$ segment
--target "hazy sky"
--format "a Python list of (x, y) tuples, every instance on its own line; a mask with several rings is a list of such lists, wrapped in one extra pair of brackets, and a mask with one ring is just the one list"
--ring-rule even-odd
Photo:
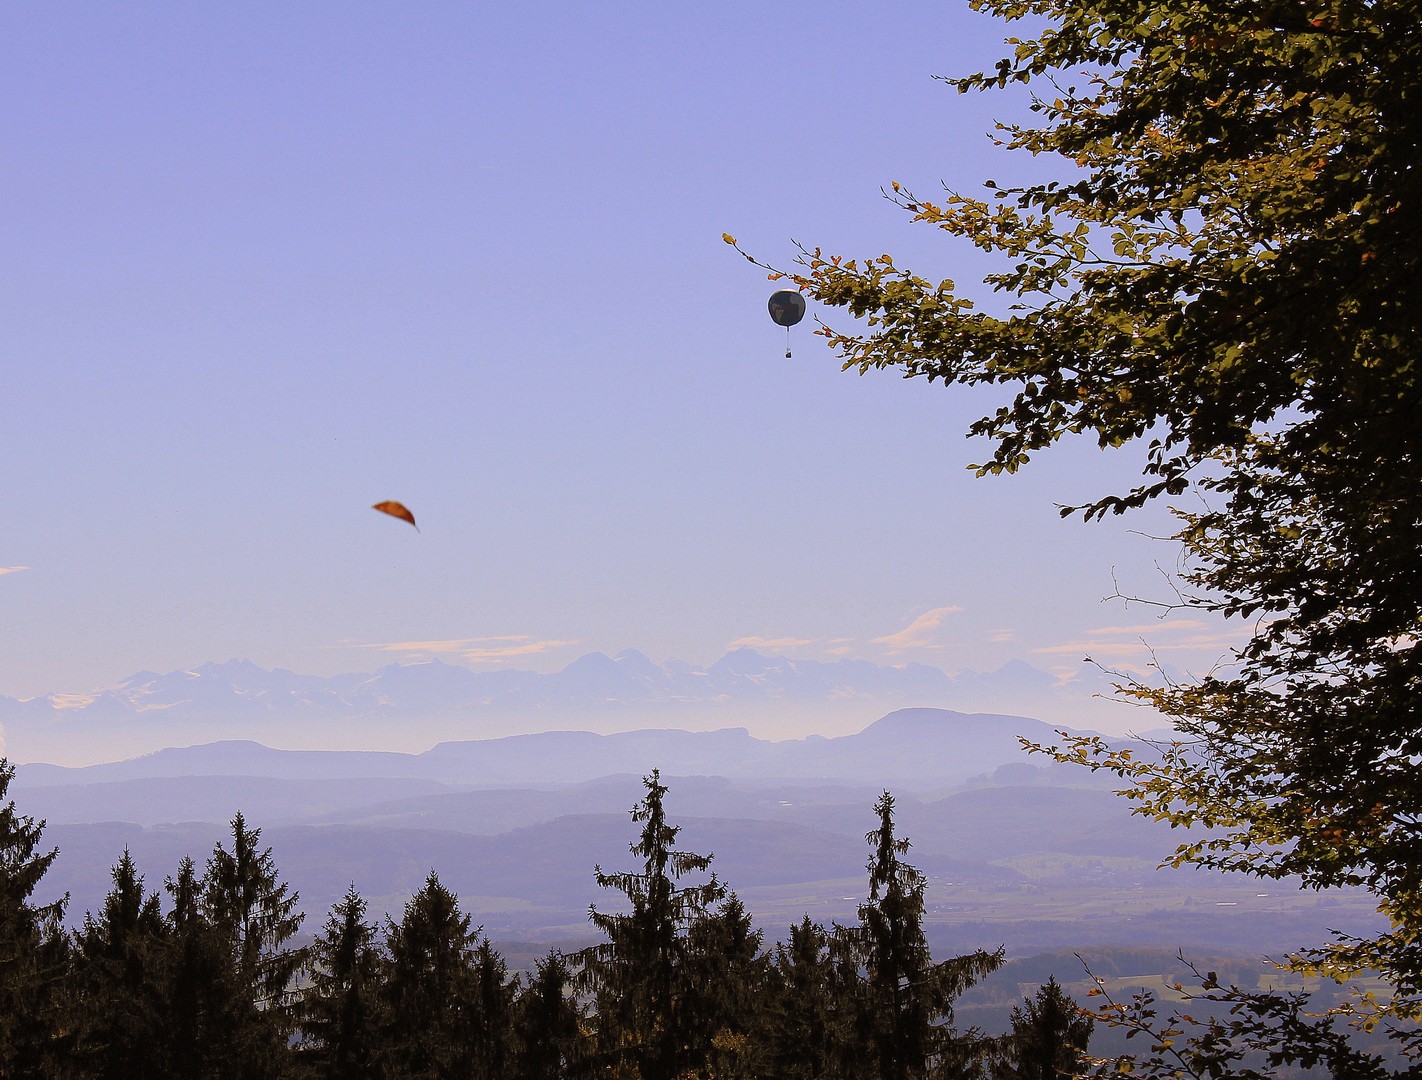
[[(12, 4), (0, 8), (0, 402), (0, 477), (0, 695), (93, 690), (142, 669), (163, 671), (236, 656), (314, 674), (365, 669), (416, 656), (552, 670), (591, 649), (710, 661), (736, 641), (794, 655), (990, 669), (1012, 658), (1070, 671), (1085, 652), (1118, 663), (1141, 658), (1143, 637), (1175, 662), (1202, 666), (1221, 654), (1218, 634), (1189, 620), (1158, 624), (1148, 609), (1101, 603), (1114, 583), (1161, 593), (1154, 561), (1173, 567), (1174, 550), (1128, 531), (1166, 529), (1161, 516), (1095, 525), (1059, 521), (1054, 506), (1123, 485), (1131, 464), (1083, 445), (1061, 449), (1018, 477), (976, 480), (964, 467), (989, 452), (962, 434), (987, 401), (892, 375), (845, 375), (805, 322), (793, 335), (794, 359), (764, 309), (772, 284), (720, 241), (727, 230), (762, 258), (788, 263), (795, 240), (860, 257), (888, 251), (923, 274), (973, 281), (985, 264), (896, 211), (878, 193), (892, 179), (921, 190), (1014, 175), (985, 133), (1011, 101), (957, 95), (932, 77), (991, 66), (1008, 31), (954, 3), (614, 4), (148, 3)], [(369, 509), (385, 498), (406, 502), (422, 532)]]

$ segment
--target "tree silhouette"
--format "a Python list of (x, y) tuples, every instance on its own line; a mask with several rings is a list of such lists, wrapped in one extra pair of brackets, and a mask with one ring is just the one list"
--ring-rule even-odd
[(117, 1080), (130, 1077), (165, 1075), (171, 1063), (163, 1061), (164, 1032), (169, 1020), (167, 966), (169, 959), (169, 929), (162, 914), (157, 894), (145, 894), (143, 881), (127, 849), (112, 870), (113, 885), (97, 915), (87, 914), (75, 938), (75, 981), (78, 999), (76, 1061), (91, 1075)]
[(1011, 1013), (1011, 1031), (1002, 1042), (1002, 1055), (993, 1065), (992, 1080), (1063, 1080), (1080, 1075), (1086, 1068), (1085, 1055), (1095, 1020), (1082, 1012), (1056, 981), (1054, 976), (1049, 976), (1049, 981), (1038, 989), (1034, 997), (1025, 998)]
[(17, 813), (14, 802), (6, 798), (15, 769), (6, 759), (0, 757), (0, 1076), (51, 1076), (56, 1057), (67, 1049), (61, 1014), (68, 953), (68, 938), (60, 929), (68, 897), (37, 906), (32, 901), (33, 893), (57, 856), (59, 851), (37, 852), (45, 823)]
[(232, 850), (216, 844), (201, 882), (203, 914), (233, 981), (233, 991), (219, 1002), (221, 1016), (216, 1021), (225, 1073), (238, 1076), (269, 1076), (278, 1073), (295, 1031), (293, 980), (304, 959), (302, 951), (285, 947), (304, 919), (296, 908), (297, 898), (278, 877), (270, 848), (260, 849), (260, 830), (249, 827), (240, 811), (231, 821)]
[(548, 954), (538, 961), (534, 972), (526, 985), (520, 988), (514, 1004), (513, 1025), (515, 1048), (515, 1059), (512, 1074), (517, 1080), (556, 1080), (568, 1074), (568, 1070), (581, 1059), (581, 1027), (582, 1011), (572, 991), (573, 975), (565, 957), (551, 949)]
[(770, 987), (758, 1027), (766, 1075), (788, 1080), (848, 1080), (858, 1074), (852, 1066), (860, 1056), (851, 1036), (858, 980), (857, 963), (842, 949), (833, 949), (831, 934), (807, 916), (791, 927), (788, 942), (777, 943), (770, 957)]
[(480, 985), (494, 973), (488, 970), (489, 959), (481, 959), (481, 930), (471, 928), (471, 918), (460, 910), (457, 897), (431, 871), (423, 887), (407, 902), (400, 924), (387, 919), (386, 936), (388, 959), (385, 973), (383, 1051), (391, 1073), (415, 1080), (498, 1076), (489, 1071), (490, 1023)]
[(864, 972), (855, 1029), (866, 1052), (865, 1066), (882, 1080), (912, 1080), (930, 1075), (930, 1069), (952, 1059), (956, 1051), (974, 1039), (956, 1040), (951, 1028), (953, 999), (1001, 964), (1004, 953), (979, 951), (934, 963), (923, 930), (925, 877), (903, 858), (911, 845), (895, 834), (893, 796), (886, 790), (874, 806), (880, 825), (865, 837), (872, 850), (867, 864), (870, 899), (859, 907), (859, 926), (839, 931)]
[(751, 916), (733, 891), (715, 909), (692, 922), (688, 930), (686, 960), (690, 1001), (685, 1013), (693, 1040), (707, 1050), (706, 1068), (712, 1076), (729, 1080), (762, 1076), (759, 1022), (769, 985), (769, 959), (762, 953), (762, 932), (753, 928)]
[(330, 912), (323, 933), (317, 937), (307, 954), (305, 972), (309, 983), (299, 1002), (298, 1015), (303, 1037), (303, 1056), (318, 1077), (345, 1080), (358, 1080), (377, 1076), (380, 1018), (380, 988), (382, 956), (375, 939), (375, 927), (365, 921), (367, 903), (352, 886)]
[(727, 892), (714, 874), (702, 882), (684, 886), (678, 884), (685, 875), (707, 871), (713, 857), (673, 849), (679, 827), (667, 824), (663, 802), (667, 791), (656, 769), (643, 780), (647, 795), (631, 810), (632, 820), (643, 823), (639, 839), (630, 845), (630, 852), (642, 860), (640, 871), (607, 873), (595, 866), (596, 884), (623, 894), (630, 910), (618, 914), (590, 908), (590, 919), (607, 940), (577, 953), (580, 987), (592, 995), (595, 1005), (595, 1056), (603, 1068), (634, 1067), (642, 1080), (670, 1080), (703, 1062), (708, 1048), (694, 1045), (688, 1036), (697, 1024), (688, 973), (688, 931)]

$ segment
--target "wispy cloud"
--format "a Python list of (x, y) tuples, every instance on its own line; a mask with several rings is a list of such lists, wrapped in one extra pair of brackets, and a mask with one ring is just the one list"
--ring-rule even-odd
[(31, 569), (29, 566), (9, 566), (7, 567), (0, 567), (0, 576), (25, 571)]
[(1200, 620), (1178, 619), (1180, 620), (1162, 620), (1158, 622), (1139, 625), (1103, 627), (1087, 630), (1088, 636), (1112, 636), (1125, 634), (1154, 636), (1163, 633), (1204, 629), (1208, 624)]
[(486, 663), (534, 655), (577, 644), (577, 640), (538, 639), (530, 635), (503, 635), (499, 636), (457, 639), (379, 643), (350, 646), (413, 656), (447, 655), (469, 663)]
[[(1123, 659), (1141, 658), (1160, 653), (1217, 652), (1227, 651), (1240, 643), (1241, 633), (1228, 629), (1210, 631), (1206, 624), (1197, 622), (1187, 625), (1183, 622), (1175, 628), (1185, 632), (1183, 636), (1163, 639), (1157, 636), (1161, 627), (1113, 627), (1088, 631), (1085, 638), (1059, 644), (1036, 647), (1031, 652), (1045, 655), (1073, 653), (1101, 658)], [(1137, 630), (1149, 632), (1149, 636), (1127, 636)]]
[(69, 694), (57, 693), (49, 695), (49, 700), (53, 709), (60, 710), (82, 708), (87, 706), (97, 699), (97, 694)]
[(1011, 628), (994, 628), (988, 632), (988, 641), (992, 643), (1002, 644), (1011, 642), (1016, 640), (1017, 634), (1015, 630)]
[(872, 639), (873, 644), (885, 646), (892, 651), (901, 651), (918, 648), (932, 648), (943, 647), (933, 641), (933, 635), (948, 615), (963, 611), (962, 606), (950, 605), (929, 610), (920, 615), (904, 628), (892, 634)]
[(816, 643), (816, 639), (803, 639), (790, 637), (768, 638), (754, 635), (739, 638), (729, 643), (726, 647), (728, 651), (743, 647), (755, 649), (786, 649), (799, 648)]

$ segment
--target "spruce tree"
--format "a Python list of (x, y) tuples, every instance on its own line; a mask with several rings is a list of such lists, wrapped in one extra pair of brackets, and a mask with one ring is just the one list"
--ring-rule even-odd
[(237, 988), (231, 959), (202, 907), (202, 886), (191, 857), (181, 859), (176, 875), (164, 881), (172, 906), (167, 917), (168, 959), (166, 967), (166, 996), (170, 1004), (169, 1023), (156, 1055), (169, 1066), (165, 1076), (180, 1078), (212, 1075), (208, 1060), (216, 1047), (223, 1045), (222, 1014)]
[(1066, 1080), (1083, 1074), (1086, 1067), (1086, 1051), (1095, 1021), (1082, 1012), (1052, 976), (1033, 998), (1025, 998), (1011, 1012), (1011, 1031), (1003, 1042), (1003, 1053), (992, 1069), (993, 1080)]
[(363, 1080), (376, 1076), (379, 1043), (381, 966), (384, 961), (376, 939), (376, 928), (365, 921), (367, 904), (352, 885), (330, 912), (324, 930), (309, 949), (305, 968), (308, 984), (298, 1008), (304, 1046), (303, 1058), (317, 1077), (347, 1080)]
[(581, 1029), (582, 1011), (572, 991), (573, 976), (565, 958), (554, 949), (538, 962), (528, 984), (520, 988), (514, 1006), (515, 1059), (511, 1075), (518, 1080), (556, 1080), (569, 1074), (581, 1057), (582, 1034)]
[(386, 934), (388, 958), (383, 988), (385, 1001), (382, 1041), (390, 1073), (411, 1080), (430, 1078), (496, 1078), (499, 1074), (490, 1070), (503, 1052), (502, 1034), (489, 1031), (490, 1021), (507, 1026), (507, 1015), (493, 1019), (484, 1012), (490, 1001), (508, 992), (503, 980), (503, 963), (472, 926), (470, 917), (460, 911), (458, 900), (431, 871), (424, 886), (407, 902), (400, 924), (387, 919)]
[(716, 909), (693, 922), (688, 931), (687, 963), (690, 1003), (685, 1016), (695, 1026), (689, 1033), (696, 1046), (705, 1047), (707, 1072), (720, 1080), (762, 1076), (757, 1023), (768, 985), (768, 959), (761, 950), (762, 932), (753, 928), (751, 916), (735, 893), (731, 891)]
[(5, 799), (15, 770), (7, 760), (0, 757), (0, 1076), (55, 1076), (56, 1062), (66, 1043), (62, 1013), (69, 940), (60, 927), (68, 897), (37, 906), (30, 898), (58, 854), (58, 849), (37, 853), (45, 822), (18, 813), (12, 800)]
[(855, 992), (858, 985), (857, 965), (851, 956), (837, 964), (830, 933), (807, 916), (791, 928), (788, 942), (777, 943), (770, 958), (770, 987), (758, 1030), (765, 1075), (780, 1080), (847, 1080), (857, 1074), (849, 1065), (856, 1056), (849, 1034)]
[(76, 1065), (89, 1075), (114, 1079), (165, 1075), (169, 1063), (162, 1060), (169, 1015), (166, 969), (169, 957), (169, 928), (162, 915), (157, 894), (144, 894), (144, 882), (127, 849), (112, 870), (113, 886), (97, 915), (89, 913), (75, 936), (75, 977), (78, 993)]
[(223, 1075), (247, 1077), (276, 1076), (285, 1066), (295, 1028), (292, 982), (304, 959), (301, 951), (285, 947), (299, 927), (304, 915), (296, 909), (297, 895), (279, 880), (270, 848), (259, 848), (260, 830), (248, 827), (241, 812), (231, 822), (232, 850), (216, 844), (203, 876), (203, 904), (208, 922), (230, 962), (236, 984), (234, 993), (226, 999), (221, 1022)]
[(859, 926), (842, 932), (864, 972), (856, 1029), (865, 1053), (861, 1075), (877, 1076), (883, 1080), (913, 1080), (930, 1075), (930, 1069), (949, 1066), (966, 1049), (951, 1031), (952, 1001), (972, 984), (1001, 965), (1003, 953), (979, 951), (934, 963), (923, 930), (925, 875), (903, 860), (910, 842), (896, 835), (893, 815), (894, 799), (886, 790), (875, 805), (880, 825), (865, 836), (872, 852), (867, 864), (870, 897), (859, 909)]
[(646, 797), (632, 809), (632, 819), (643, 824), (639, 839), (630, 845), (630, 852), (643, 861), (640, 871), (609, 873), (594, 867), (597, 884), (625, 895), (629, 911), (618, 913), (590, 909), (590, 919), (608, 940), (577, 953), (580, 986), (595, 999), (595, 1056), (599, 1068), (609, 1071), (635, 1069), (641, 1080), (670, 1080), (703, 1063), (708, 1048), (695, 1045), (689, 1036), (695, 1028), (686, 959), (688, 931), (727, 891), (714, 874), (698, 884), (678, 885), (685, 875), (707, 871), (712, 858), (673, 848), (680, 827), (667, 824), (663, 802), (667, 790), (655, 769), (644, 781)]
[(502, 1080), (507, 1077), (511, 1065), (513, 1038), (514, 1001), (518, 986), (517, 980), (509, 977), (505, 960), (482, 933), (473, 954), (472, 986), (479, 1022), (474, 1032), (475, 1067), (473, 1075)]

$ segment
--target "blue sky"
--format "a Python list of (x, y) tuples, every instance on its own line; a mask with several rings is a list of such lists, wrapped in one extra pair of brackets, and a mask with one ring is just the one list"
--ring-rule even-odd
[[(1058, 520), (1054, 506), (1126, 484), (1132, 461), (1083, 445), (1062, 447), (1017, 477), (975, 480), (965, 467), (988, 453), (962, 434), (988, 400), (888, 375), (846, 375), (802, 323), (790, 361), (764, 307), (772, 285), (720, 241), (726, 231), (763, 259), (788, 263), (795, 240), (860, 257), (887, 251), (927, 276), (980, 277), (981, 257), (916, 226), (879, 196), (881, 185), (970, 187), (1032, 166), (1002, 158), (985, 133), (1013, 101), (957, 95), (932, 77), (991, 66), (1008, 30), (951, 3), (525, 5), (321, 3), (7, 5), (0, 13), (1, 393), (0, 695), (90, 691), (142, 669), (163, 671), (235, 656), (318, 674), (422, 657), (553, 670), (591, 649), (708, 661), (737, 641), (798, 655), (987, 670), (1015, 657), (1065, 673), (1087, 652), (1116, 663), (1139, 663), (1145, 639), (1178, 664), (1206, 665), (1223, 651), (1218, 629), (1101, 601), (1115, 585), (1158, 594), (1175, 552), (1132, 531), (1165, 531), (1162, 514), (1092, 526)], [(368, 509), (384, 498), (406, 502), (422, 532)]]

